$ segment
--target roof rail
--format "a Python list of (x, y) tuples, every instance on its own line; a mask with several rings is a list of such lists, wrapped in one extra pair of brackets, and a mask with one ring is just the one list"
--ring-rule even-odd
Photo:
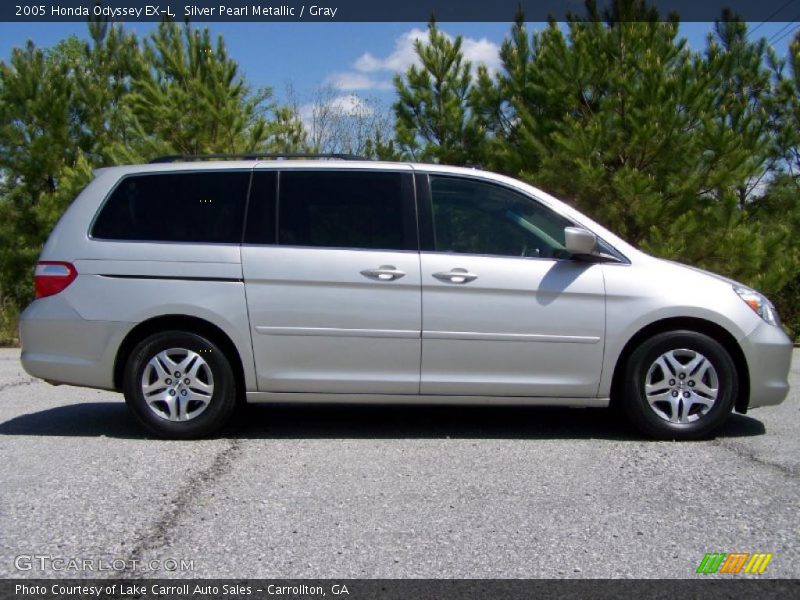
[(265, 153), (243, 154), (223, 154), (177, 155), (168, 155), (156, 157), (150, 161), (150, 164), (166, 163), (182, 161), (223, 160), (233, 159), (246, 160), (287, 159), (287, 158), (310, 159), (328, 159), (347, 160), (366, 161), (371, 159), (358, 155), (341, 153)]

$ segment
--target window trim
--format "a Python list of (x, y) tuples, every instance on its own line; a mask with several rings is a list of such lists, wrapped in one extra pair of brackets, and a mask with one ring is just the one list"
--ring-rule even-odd
[(426, 172), (415, 173), (415, 187), (418, 221), (418, 235), (420, 252), (436, 252), (435, 247), (435, 237), (433, 223), (432, 202), (430, 180), (430, 174)]
[(247, 232), (248, 218), (252, 191), (255, 175), (255, 170), (250, 168), (250, 177), (247, 188), (243, 217), (240, 240), (239, 241), (240, 245), (244, 243)]
[(431, 177), (474, 182), (496, 187), (521, 196), (535, 203), (543, 209), (551, 212), (566, 220), (572, 225), (583, 228), (595, 234), (597, 239), (613, 251), (613, 261), (604, 261), (603, 264), (620, 264), (629, 265), (630, 261), (616, 248), (601, 236), (587, 227), (543, 202), (535, 196), (503, 183), (480, 177), (472, 177), (468, 175), (430, 172), (419, 172), (418, 194), (421, 204), (419, 208), (420, 221), (419, 225), (420, 231), (421, 248), (422, 252), (456, 256), (467, 256), (524, 260), (529, 260), (569, 262), (579, 262), (576, 258), (532, 257), (513, 256), (498, 254), (483, 254), (456, 252), (435, 249), (435, 230), (433, 216)]
[[(250, 168), (233, 168), (231, 169), (192, 169), (145, 171), (124, 174), (114, 184), (105, 195), (95, 212), (88, 226), (86, 233), (86, 239), (95, 242), (118, 243), (139, 243), (185, 245), (211, 245), (215, 247), (232, 246), (240, 246), (244, 236), (254, 169)], [(93, 231), (96, 223), (107, 204), (118, 188), (128, 179), (136, 177), (159, 175), (204, 174), (206, 173), (246, 173), (250, 175), (246, 192), (241, 229), (238, 242), (181, 241), (169, 240), (123, 239), (102, 238), (94, 236)]]
[[(240, 246), (275, 246), (277, 238), (277, 224), (278, 196), (280, 188), (280, 171), (273, 169), (253, 169), (248, 191), (247, 208), (245, 215), (242, 237), (240, 241)], [(250, 209), (250, 207), (253, 202), (253, 192), (257, 177), (262, 174), (270, 174), (274, 175), (274, 201), (271, 208), (273, 225), (272, 238), (276, 241), (268, 242), (257, 242), (248, 240), (248, 233), (250, 229), (252, 215)]]

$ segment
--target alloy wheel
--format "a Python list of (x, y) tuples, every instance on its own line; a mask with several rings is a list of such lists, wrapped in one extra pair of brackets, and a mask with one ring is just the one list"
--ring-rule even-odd
[(209, 405), (214, 393), (214, 380), (210, 366), (199, 353), (183, 348), (171, 348), (162, 351), (151, 358), (145, 366), (141, 380), (141, 389), (145, 400), (151, 411), (161, 418), (170, 421), (189, 421), (203, 413)]
[(689, 423), (699, 420), (709, 412), (720, 394), (718, 373), (711, 361), (702, 354), (694, 350), (684, 348), (667, 351), (659, 356), (648, 369), (645, 381), (645, 395), (650, 407), (657, 416), (671, 423)]

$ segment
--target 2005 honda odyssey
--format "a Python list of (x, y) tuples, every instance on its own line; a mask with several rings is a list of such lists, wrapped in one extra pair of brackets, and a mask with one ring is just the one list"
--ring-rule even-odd
[(333, 160), (265, 160), (251, 156), (245, 160), (167, 162), (102, 169), (66, 211), (46, 243), (35, 271), (36, 297), (21, 317), (22, 363), (30, 374), (52, 382), (122, 391), (133, 413), (147, 429), (163, 437), (192, 438), (212, 433), (229, 418), (237, 401), (498, 404), (605, 406), (613, 400), (644, 433), (658, 438), (689, 439), (711, 435), (733, 411), (780, 403), (785, 398), (792, 347), (770, 302), (756, 291), (721, 277), (646, 255), (580, 213), (538, 189), (509, 178), (478, 170), (431, 165)]

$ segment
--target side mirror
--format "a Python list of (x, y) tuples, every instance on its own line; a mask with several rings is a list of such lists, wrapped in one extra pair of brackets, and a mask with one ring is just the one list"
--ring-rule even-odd
[(565, 248), (570, 254), (577, 255), (589, 255), (593, 254), (597, 246), (597, 238), (595, 234), (585, 229), (578, 227), (565, 227)]

